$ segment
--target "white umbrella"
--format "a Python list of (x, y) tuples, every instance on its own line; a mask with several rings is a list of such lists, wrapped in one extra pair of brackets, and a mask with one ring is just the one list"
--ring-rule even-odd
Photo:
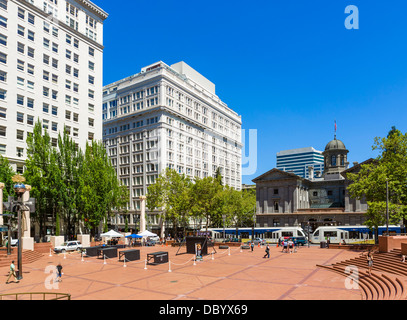
[(158, 235), (147, 230), (144, 231), (137, 234), (144, 237), (146, 237), (156, 236)]
[(101, 234), (100, 236), (103, 237), (108, 237), (112, 238), (119, 237), (124, 237), (123, 235), (113, 230), (110, 230), (109, 232)]

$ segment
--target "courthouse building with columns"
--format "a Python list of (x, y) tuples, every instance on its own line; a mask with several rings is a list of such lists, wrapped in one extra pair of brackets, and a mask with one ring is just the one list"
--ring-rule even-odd
[[(322, 225), (362, 225), (365, 220), (365, 214), (367, 210), (367, 204), (364, 200), (354, 199), (350, 197), (346, 187), (351, 183), (346, 177), (349, 172), (356, 173), (360, 168), (361, 164), (355, 163), (350, 169), (347, 159), (348, 151), (342, 141), (335, 138), (327, 144), (323, 153), (324, 159), (324, 171), (321, 178), (314, 178), (313, 167), (309, 167), (308, 180), (293, 173), (279, 170), (275, 168), (261, 175), (252, 181), (256, 184), (257, 204), (257, 227), (290, 226), (297, 226), (304, 227), (309, 223), (313, 230)], [(372, 158), (363, 163), (372, 162)]]

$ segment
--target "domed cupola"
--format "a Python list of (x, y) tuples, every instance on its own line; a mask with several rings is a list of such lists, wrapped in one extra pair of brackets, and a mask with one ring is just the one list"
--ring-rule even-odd
[(324, 157), (324, 173), (323, 175), (325, 179), (342, 179), (340, 173), (348, 168), (349, 164), (347, 160), (347, 155), (349, 151), (346, 148), (344, 144), (341, 140), (336, 139), (336, 134), (335, 138), (327, 144), (323, 153)]

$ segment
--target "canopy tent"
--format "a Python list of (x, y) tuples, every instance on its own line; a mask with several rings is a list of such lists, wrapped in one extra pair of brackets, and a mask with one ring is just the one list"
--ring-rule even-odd
[(156, 236), (158, 235), (147, 230), (144, 231), (137, 234), (143, 237), (149, 237)]
[(143, 238), (143, 236), (135, 234), (131, 234), (131, 235), (126, 236), (126, 238)]
[(124, 237), (123, 235), (113, 230), (110, 230), (109, 232), (101, 234), (100, 237), (109, 237), (111, 238)]

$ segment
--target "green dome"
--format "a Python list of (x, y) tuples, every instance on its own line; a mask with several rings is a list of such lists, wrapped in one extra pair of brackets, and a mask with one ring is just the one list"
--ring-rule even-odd
[(325, 150), (325, 151), (332, 150), (346, 150), (346, 148), (343, 142), (335, 138), (335, 139), (331, 141), (326, 145)]

